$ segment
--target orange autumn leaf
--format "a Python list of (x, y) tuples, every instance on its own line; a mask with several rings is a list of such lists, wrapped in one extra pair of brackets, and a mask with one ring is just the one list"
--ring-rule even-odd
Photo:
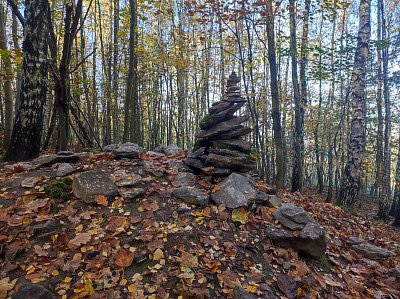
[(118, 252), (115, 257), (115, 263), (120, 267), (124, 268), (128, 267), (132, 264), (134, 256), (134, 255), (133, 251), (132, 253), (127, 252), (125, 249), (121, 248)]
[(102, 206), (106, 206), (108, 205), (108, 201), (106, 196), (102, 195), (96, 195), (95, 197), (95, 201), (98, 202), (96, 203)]

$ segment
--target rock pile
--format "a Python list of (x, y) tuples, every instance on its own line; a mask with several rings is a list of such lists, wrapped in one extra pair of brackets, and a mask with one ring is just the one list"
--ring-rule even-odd
[(245, 116), (236, 116), (235, 113), (245, 105), (246, 100), (240, 95), (240, 88), (237, 84), (241, 81), (233, 71), (227, 82), (227, 90), (222, 100), (213, 104), (209, 109), (209, 113), (204, 117), (200, 123), (201, 130), (194, 136), (199, 140), (196, 143), (197, 150), (193, 153), (189, 154), (185, 164), (190, 167), (199, 170), (207, 166), (213, 166), (214, 170), (213, 174), (228, 175), (232, 172), (248, 172), (254, 170), (256, 165), (255, 160), (251, 158), (250, 153), (252, 143), (245, 140), (242, 137), (250, 133), (252, 129), (241, 124), (249, 119)]

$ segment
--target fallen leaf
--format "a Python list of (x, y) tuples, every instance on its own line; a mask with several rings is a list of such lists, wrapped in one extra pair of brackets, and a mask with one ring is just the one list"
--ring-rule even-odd
[(87, 244), (91, 239), (91, 234), (89, 233), (77, 233), (75, 237), (71, 240), (69, 241), (68, 245), (70, 248), (79, 247), (79, 246)]
[(108, 200), (106, 196), (102, 195), (96, 195), (95, 198), (96, 203), (102, 206), (108, 206)]
[(130, 253), (125, 250), (126, 249), (121, 248), (115, 256), (115, 264), (123, 268), (129, 267), (132, 264), (134, 256), (134, 252)]
[(297, 294), (297, 285), (296, 281), (292, 278), (284, 274), (282, 274), (278, 277), (277, 282), (277, 284), (279, 288), (289, 299), (296, 298)]
[(247, 211), (243, 208), (239, 209), (234, 209), (232, 212), (232, 220), (236, 222), (240, 222), (241, 224), (245, 224), (247, 220), (250, 213), (251, 212)]

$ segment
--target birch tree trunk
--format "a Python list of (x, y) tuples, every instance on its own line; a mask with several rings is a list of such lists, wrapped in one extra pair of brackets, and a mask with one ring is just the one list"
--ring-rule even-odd
[[(5, 149), (8, 147), (11, 136), (12, 131), (13, 119), (13, 104), (12, 81), (12, 70), (11, 63), (9, 55), (5, 55), (3, 60), (4, 64), (4, 74), (5, 74), (3, 83), (4, 93), (4, 139), (3, 148)], [(4, 7), (2, 2), (0, 2), (0, 50), (7, 51), (7, 43), (5, 25), (5, 12)]]
[(20, 98), (21, 102), (15, 119), (13, 131), (8, 149), (5, 155), (5, 159), (19, 161), (35, 158), (39, 155), (43, 124), (43, 112), (47, 97), (48, 47), (48, 29), (47, 14), (48, 4), (47, 0), (33, 0), (25, 2), (25, 24), (23, 48), (22, 82)]
[(357, 47), (355, 55), (351, 82), (352, 92), (351, 90), (352, 113), (351, 127), (349, 145), (349, 155), (344, 172), (338, 196), (338, 204), (349, 207), (353, 206), (361, 185), (360, 173), (362, 156), (365, 146), (365, 134), (366, 96), (366, 61), (368, 56), (368, 52), (370, 37), (370, 14), (371, 0), (361, 0), (359, 10), (359, 29), (357, 43)]

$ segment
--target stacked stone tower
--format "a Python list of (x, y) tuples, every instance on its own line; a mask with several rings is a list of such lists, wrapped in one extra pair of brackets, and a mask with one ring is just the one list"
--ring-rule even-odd
[(236, 73), (232, 72), (228, 79), (226, 92), (222, 100), (213, 104), (209, 109), (209, 113), (204, 117), (200, 123), (200, 129), (195, 136), (197, 140), (196, 145), (196, 151), (188, 156), (185, 164), (197, 170), (210, 166), (214, 166), (214, 174), (228, 174), (231, 172), (248, 172), (254, 170), (256, 165), (255, 160), (249, 155), (253, 144), (243, 139), (243, 137), (251, 132), (251, 128), (241, 125), (249, 119), (245, 116), (236, 116), (235, 113), (245, 105), (246, 101), (240, 94), (240, 88), (238, 84), (240, 80)]

